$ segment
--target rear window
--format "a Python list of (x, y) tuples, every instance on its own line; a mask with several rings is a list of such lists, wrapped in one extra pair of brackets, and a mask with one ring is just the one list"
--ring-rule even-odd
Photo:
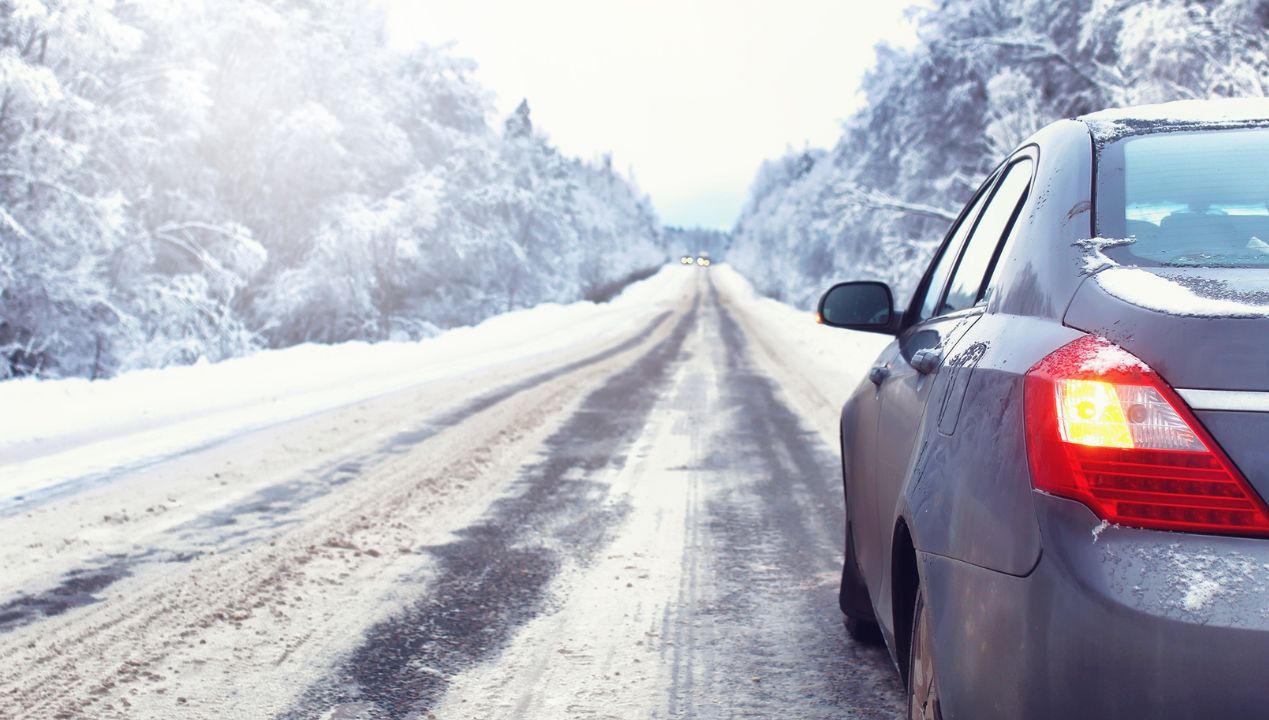
[(1099, 236), (1110, 238), (1134, 238), (1132, 242), (1105, 251), (1119, 264), (1140, 266), (1269, 268), (1269, 129), (1161, 133), (1130, 138), (1106, 145), (1099, 156), (1096, 207)]

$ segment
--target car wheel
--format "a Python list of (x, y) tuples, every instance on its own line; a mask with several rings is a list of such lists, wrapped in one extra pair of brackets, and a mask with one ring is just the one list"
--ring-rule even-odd
[(845, 555), (839, 594), (839, 607), (845, 616), (844, 622), (848, 635), (857, 642), (872, 645), (877, 645), (883, 642), (881, 631), (872, 614), (871, 603), (867, 589), (863, 582), (853, 547), (852, 533), (847, 529)]
[(918, 588), (913, 616), (908, 668), (908, 720), (942, 720), (941, 710), (937, 690), (936, 674), (932, 651), (932, 628), (922, 588)]

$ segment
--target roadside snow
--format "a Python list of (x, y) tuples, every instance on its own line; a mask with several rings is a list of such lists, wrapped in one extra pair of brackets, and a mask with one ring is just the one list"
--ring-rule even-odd
[(731, 297), (743, 302), (747, 313), (763, 324), (766, 337), (773, 338), (790, 360), (798, 360), (819, 369), (807, 378), (823, 387), (832, 388), (833, 394), (850, 393), (867, 373), (881, 351), (894, 338), (883, 334), (851, 331), (817, 324), (812, 310), (803, 310), (758, 294), (744, 277), (727, 265), (716, 267), (715, 280)]
[(460, 376), (508, 361), (533, 357), (628, 331), (630, 325), (648, 321), (685, 287), (691, 274), (674, 265), (630, 287), (610, 303), (547, 304), (494, 317), (476, 326), (455, 329), (421, 341), (296, 346), (210, 364), (135, 371), (102, 381), (21, 379), (0, 383), (0, 501), (8, 500), (66, 481), (169, 456), (241, 433), (338, 407), (420, 383)]
[(783, 388), (805, 416), (811, 418), (830, 447), (837, 447), (838, 416), (842, 405), (863, 379), (881, 352), (894, 338), (887, 335), (838, 329), (815, 323), (813, 311), (800, 309), (758, 294), (744, 277), (727, 265), (711, 267), (712, 277), (724, 297), (745, 307), (741, 320), (754, 324), (748, 336), (763, 346), (764, 354), (773, 360), (769, 369), (783, 380)]
[[(422, 383), (459, 377), (504, 363), (523, 360), (627, 333), (631, 326), (647, 322), (678, 300), (698, 271), (670, 265), (652, 278), (634, 284), (610, 303), (548, 304), (499, 316), (473, 327), (459, 328), (419, 342), (346, 343), (338, 345), (304, 345), (216, 363), (129, 372), (105, 381), (17, 379), (0, 384), (0, 489), (0, 503), (23, 502), (67, 483), (88, 480), (215, 443), (245, 432), (282, 423)], [(862, 378), (889, 337), (828, 328), (814, 323), (812, 314), (756, 294), (746, 280), (723, 264), (708, 270), (722, 292), (747, 308), (744, 317), (758, 325), (760, 341), (798, 376), (829, 431), (836, 432), (836, 411)]]

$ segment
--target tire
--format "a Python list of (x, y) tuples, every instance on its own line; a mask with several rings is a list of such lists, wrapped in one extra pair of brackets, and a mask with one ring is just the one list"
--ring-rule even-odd
[(882, 645), (884, 641), (879, 625), (874, 621), (860, 620), (848, 616), (843, 619), (844, 626), (849, 636), (854, 641), (864, 645)]
[(924, 597), (923, 587), (918, 586), (911, 626), (912, 630), (909, 646), (907, 696), (907, 719), (912, 720), (942, 720), (941, 708), (938, 696), (936, 671), (932, 651), (932, 628)]
[(845, 555), (839, 592), (839, 607), (844, 615), (844, 623), (848, 635), (857, 642), (870, 645), (880, 645), (883, 641), (883, 636), (873, 614), (869, 594), (862, 578), (854, 551), (852, 533), (847, 525)]

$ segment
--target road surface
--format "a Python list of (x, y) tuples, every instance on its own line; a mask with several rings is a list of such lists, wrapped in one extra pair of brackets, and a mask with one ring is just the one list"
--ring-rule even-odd
[(830, 406), (779, 346), (707, 270), (691, 269), (650, 318), (616, 337), (412, 387), (230, 438), (119, 475), (75, 493), (0, 513), (0, 717), (47, 718), (893, 718), (901, 715), (901, 689), (884, 650), (855, 645), (845, 636), (835, 604), (841, 549), (842, 508)]

